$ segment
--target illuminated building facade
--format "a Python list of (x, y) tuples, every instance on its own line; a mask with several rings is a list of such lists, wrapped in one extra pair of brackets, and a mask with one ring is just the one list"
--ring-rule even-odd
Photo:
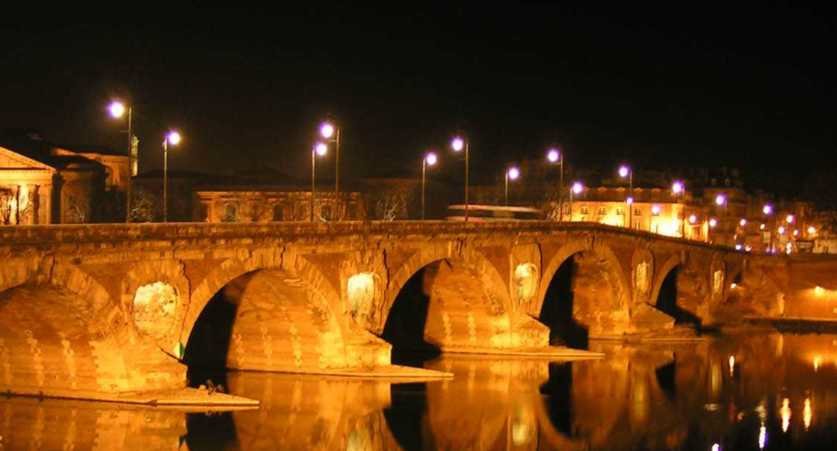
[(104, 151), (74, 150), (53, 145), (44, 141), (36, 135), (30, 135), (20, 139), (14, 139), (10, 145), (4, 141), (0, 149), (0, 225), (21, 225), (115, 221), (124, 219), (124, 194), (128, 179), (128, 157)]

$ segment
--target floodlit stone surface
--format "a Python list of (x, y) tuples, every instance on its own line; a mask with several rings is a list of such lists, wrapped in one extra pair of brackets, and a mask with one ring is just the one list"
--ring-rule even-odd
[[(601, 225), (545, 222), (471, 223), (467, 222), (378, 222), (239, 224), (120, 224), (0, 228), (0, 389), (28, 393), (111, 393), (183, 386), (184, 361), (194, 330), (219, 328), (207, 311), (218, 308), (218, 296), (225, 297), (230, 315), (228, 343), (214, 351), (230, 367), (262, 370), (312, 372), (370, 369), (389, 366), (391, 345), (380, 339), (394, 304), (413, 275), (435, 268), (422, 287), (429, 300), (423, 338), (446, 351), (479, 352), (549, 351), (550, 326), (536, 321), (544, 304), (567, 302), (561, 295), (547, 300), (548, 289), (564, 263), (571, 260), (577, 266), (569, 284), (573, 300), (571, 316), (592, 337), (616, 338), (669, 329), (672, 321), (658, 315), (648, 315), (644, 305), (657, 306), (665, 293), (676, 308), (662, 313), (704, 324), (733, 321), (744, 312), (772, 314), (800, 306), (809, 282), (798, 274), (813, 274), (822, 262), (786, 264), (787, 258), (755, 256), (728, 249)], [(812, 298), (835, 289), (823, 281), (821, 293), (812, 291), (810, 302), (830, 303)], [(800, 313), (826, 315), (826, 306)]]

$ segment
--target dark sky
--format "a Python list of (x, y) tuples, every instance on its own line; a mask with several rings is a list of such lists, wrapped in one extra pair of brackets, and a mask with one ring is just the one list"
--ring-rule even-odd
[[(106, 117), (104, 107), (112, 96), (131, 98), (137, 109), (136, 125), (141, 141), (141, 171), (159, 167), (162, 132), (168, 126), (180, 128), (186, 139), (170, 157), (171, 168), (224, 171), (254, 169), (269, 166), (297, 175), (307, 173), (310, 146), (318, 119), (330, 113), (342, 123), (347, 177), (395, 172), (416, 173), (423, 149), (443, 146), (452, 132), (462, 128), (472, 137), (474, 172), (484, 174), (500, 173), (505, 162), (540, 156), (549, 144), (560, 144), (574, 164), (612, 166), (626, 158), (639, 168), (673, 166), (738, 166), (750, 174), (765, 174), (764, 180), (800, 181), (817, 171), (831, 173), (834, 167), (837, 115), (834, 11), (784, 7), (699, 7), (677, 2), (667, 9), (624, 6), (620, 9), (559, 7), (539, 3), (421, 7), (395, 9), (314, 4), (306, 9), (190, 10), (67, 12), (58, 20), (37, 14), (37, 23), (4, 23), (0, 32), (0, 128), (37, 128), (51, 141), (125, 146), (118, 126)], [(461, 171), (461, 165), (443, 157), (445, 169)]]

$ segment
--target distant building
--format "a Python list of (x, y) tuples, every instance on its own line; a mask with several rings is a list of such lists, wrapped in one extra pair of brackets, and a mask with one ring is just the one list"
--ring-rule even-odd
[(124, 220), (124, 195), (128, 181), (128, 157), (102, 149), (73, 149), (48, 143), (34, 133), (25, 136), (5, 137), (0, 141), (0, 224), (12, 225), (103, 222)]
[[(237, 186), (233, 187), (221, 187), (201, 188), (196, 190), (197, 206), (194, 217), (195, 221), (219, 223), (217, 222), (254, 223), (286, 221), (309, 221), (311, 217), (311, 191), (301, 191), (290, 187)], [(314, 217), (315, 221), (356, 220), (366, 219), (366, 209), (361, 195), (357, 192), (343, 192), (339, 194), (329, 191), (316, 194), (314, 198)]]

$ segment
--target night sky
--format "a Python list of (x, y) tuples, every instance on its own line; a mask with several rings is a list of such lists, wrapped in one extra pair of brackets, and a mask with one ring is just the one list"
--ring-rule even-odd
[[(306, 9), (197, 10), (67, 12), (60, 18), (6, 15), (3, 21), (27, 19), (27, 23), (3, 23), (0, 33), (0, 129), (32, 128), (54, 142), (125, 147), (119, 125), (106, 116), (105, 107), (111, 97), (129, 98), (137, 106), (136, 128), (141, 141), (141, 171), (159, 168), (162, 133), (169, 126), (181, 129), (186, 141), (170, 155), (170, 168), (221, 172), (257, 170), (268, 167), (305, 178), (317, 122), (330, 114), (343, 124), (345, 176), (416, 174), (423, 150), (443, 146), (458, 128), (472, 136), (474, 172), (488, 179), (502, 172), (504, 163), (541, 155), (549, 144), (561, 145), (572, 164), (612, 168), (621, 160), (631, 161), (637, 168), (738, 166), (760, 185), (778, 190), (833, 178), (837, 115), (834, 11), (783, 7), (736, 9), (686, 6), (678, 1), (666, 9), (637, 9), (633, 3), (620, 9), (558, 7), (542, 4), (436, 6), (431, 9), (395, 9), (314, 4)], [(445, 171), (462, 171), (444, 150), (441, 162)]]

